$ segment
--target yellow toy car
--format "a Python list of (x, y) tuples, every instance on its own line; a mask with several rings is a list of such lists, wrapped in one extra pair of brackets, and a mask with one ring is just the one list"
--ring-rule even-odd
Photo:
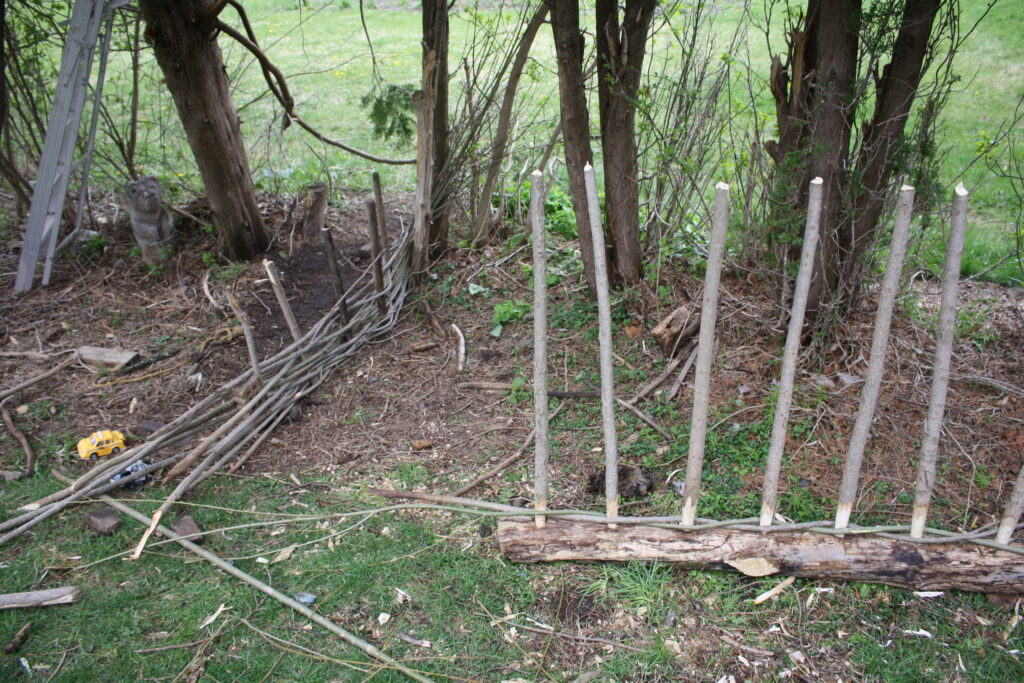
[(125, 447), (125, 438), (121, 432), (114, 430), (100, 430), (81, 440), (77, 443), (77, 452), (82, 459), (91, 460), (104, 456), (121, 452)]

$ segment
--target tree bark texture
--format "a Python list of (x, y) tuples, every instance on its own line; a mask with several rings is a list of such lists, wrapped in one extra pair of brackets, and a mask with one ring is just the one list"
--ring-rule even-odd
[(843, 537), (807, 532), (762, 532), (715, 529), (690, 532), (656, 527), (619, 525), (618, 529), (609, 529), (608, 524), (572, 522), (549, 517), (544, 528), (537, 528), (530, 517), (503, 519), (498, 524), (497, 536), (502, 553), (514, 562), (589, 561), (668, 561), (687, 567), (727, 570), (736, 569), (748, 575), (786, 575), (834, 580), (866, 581), (919, 590), (962, 590), (978, 592), (1017, 593), (1024, 591), (1024, 556), (976, 545), (948, 543), (938, 544), (916, 543), (868, 535), (847, 535)]
[(606, 220), (615, 273), (625, 284), (636, 284), (643, 278), (642, 259), (639, 232), (639, 202), (637, 152), (635, 136), (636, 98), (641, 78), (648, 29), (657, 0), (627, 0), (620, 24), (617, 0), (598, 0), (595, 5), (599, 110), (603, 158)]
[(545, 0), (551, 11), (551, 20), (558, 68), (561, 126), (569, 183), (570, 196), (573, 207), (586, 279), (590, 292), (596, 296), (596, 279), (583, 167), (592, 162), (592, 154), (590, 146), (589, 116), (587, 107), (583, 67), (584, 41), (580, 28), (578, 3), (555, 0)]
[(824, 299), (837, 286), (842, 258), (838, 231), (846, 199), (844, 190), (847, 185), (846, 160), (850, 144), (854, 112), (854, 89), (857, 73), (861, 0), (842, 0), (833, 3), (810, 0), (808, 7), (808, 34), (814, 35), (808, 68), (814, 71), (808, 85), (808, 96), (812, 99), (808, 113), (806, 146), (807, 156), (806, 170), (800, 185), (802, 198), (809, 181), (817, 176), (823, 179), (821, 234), (815, 268), (808, 297), (806, 319), (809, 325), (815, 321)]
[(170, 4), (157, 0), (141, 0), (139, 5), (146, 22), (146, 32), (173, 98), (198, 166), (210, 202), (221, 252), (230, 259), (252, 259), (267, 248), (269, 240), (256, 198), (239, 121), (232, 103), (220, 49), (210, 28), (202, 22), (203, 13), (213, 4), (213, 0), (182, 0)]
[(902, 138), (907, 120), (920, 83), (934, 21), (940, 6), (940, 0), (908, 0), (904, 8), (903, 18), (893, 49), (891, 60), (883, 69), (872, 119), (867, 129), (856, 165), (856, 176), (861, 180), (860, 192), (854, 200), (852, 224), (843, 236), (848, 253), (842, 281), (856, 283), (854, 269), (864, 252), (873, 240), (885, 202), (886, 189), (892, 179), (894, 167), (893, 153)]
[(449, 141), (448, 92), (449, 88), (448, 65), (449, 25), (447, 3), (443, 0), (425, 0), (422, 4), (422, 24), (424, 65), (430, 52), (434, 53), (434, 75), (432, 109), (432, 168), (435, 176), (430, 199), (429, 238), (431, 253), (436, 256), (447, 248), (450, 214), (450, 200), (452, 189), (449, 182), (437, 182), (443, 178), (452, 177), (452, 171), (448, 169)]
[(942, 0), (908, 0), (903, 6), (889, 62), (874, 85), (874, 113), (864, 127), (856, 156), (851, 152), (852, 124), (857, 108), (868, 101), (869, 94), (857, 93), (858, 63), (865, 58), (858, 53), (858, 34), (862, 31), (861, 0), (809, 0), (804, 26), (791, 34), (787, 64), (783, 65), (778, 57), (773, 58), (770, 84), (776, 103), (779, 141), (768, 145), (781, 183), (790, 183), (791, 188), (776, 216), (800, 212), (805, 203), (807, 182), (817, 175), (824, 179), (822, 234), (808, 305), (805, 330), (820, 322), (820, 315), (829, 304), (849, 305), (856, 297), (860, 259), (874, 239), (893, 177), (895, 158), (929, 53), (929, 39)]

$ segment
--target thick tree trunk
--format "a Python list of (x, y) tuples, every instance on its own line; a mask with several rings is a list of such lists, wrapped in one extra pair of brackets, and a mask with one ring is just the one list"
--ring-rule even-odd
[(447, 248), (450, 214), (450, 199), (452, 192), (450, 179), (454, 175), (448, 167), (449, 141), (448, 92), (449, 88), (448, 67), (449, 25), (447, 3), (443, 0), (425, 0), (422, 4), (422, 23), (424, 64), (429, 53), (433, 51), (434, 73), (432, 108), (432, 165), (434, 176), (430, 201), (429, 241), (432, 254), (439, 255)]
[(511, 125), (513, 107), (518, 86), (534, 40), (548, 13), (548, 7), (542, 4), (538, 8), (527, 25), (510, 68), (508, 80), (506, 85), (498, 118), (485, 180), (475, 212), (474, 241), (475, 246), (480, 247), (488, 243), (492, 237), (493, 225), (493, 216), (492, 205), (494, 189), (502, 163), (505, 157)]
[(853, 118), (855, 112), (854, 89), (857, 72), (861, 0), (843, 0), (833, 3), (813, 3), (809, 6), (808, 27), (815, 34), (813, 62), (807, 65), (815, 70), (808, 94), (812, 102), (808, 120), (807, 171), (800, 188), (805, 187), (815, 176), (823, 179), (822, 211), (818, 255), (808, 297), (805, 327), (815, 324), (821, 306), (837, 288), (846, 255), (839, 232), (848, 199), (844, 190), (848, 181), (845, 161), (849, 152)]
[(872, 121), (867, 129), (855, 170), (861, 186), (854, 203), (852, 223), (845, 234), (848, 255), (844, 264), (843, 281), (851, 292), (855, 292), (858, 278), (855, 272), (861, 256), (874, 238), (892, 176), (893, 161), (892, 154), (902, 137), (912, 104), (915, 98), (928, 52), (928, 45), (933, 23), (940, 6), (940, 0), (908, 0), (905, 6), (901, 25), (893, 49), (891, 62), (884, 67), (878, 89)]
[(636, 284), (643, 278), (642, 257), (639, 234), (639, 204), (637, 154), (635, 135), (636, 97), (642, 73), (647, 33), (657, 0), (627, 0), (621, 26), (617, 0), (596, 0), (597, 71), (607, 225), (616, 275), (626, 284)]
[(213, 4), (213, 0), (181, 0), (172, 4), (155, 0), (140, 0), (139, 4), (147, 25), (146, 32), (173, 98), (198, 166), (210, 202), (221, 252), (230, 259), (252, 259), (267, 248), (269, 241), (256, 198), (238, 118), (232, 104), (220, 50), (209, 28), (201, 23), (204, 12)]
[(927, 544), (854, 534), (843, 537), (807, 532), (763, 532), (716, 529), (690, 532), (653, 527), (620, 525), (616, 530), (599, 523), (570, 522), (549, 517), (544, 528), (537, 528), (532, 518), (501, 519), (496, 532), (502, 553), (515, 562), (588, 561), (665, 561), (688, 567), (726, 570), (734, 569), (753, 576), (786, 575), (835, 580), (866, 581), (919, 590), (959, 590), (1013, 594), (1024, 592), (1024, 556), (970, 544)]
[(583, 168), (593, 161), (590, 143), (589, 118), (586, 99), (583, 63), (584, 43), (580, 28), (578, 3), (559, 0), (545, 0), (551, 11), (551, 19), (558, 69), (561, 124), (571, 199), (575, 216), (586, 280), (592, 295), (596, 295), (593, 243), (590, 234), (590, 225)]

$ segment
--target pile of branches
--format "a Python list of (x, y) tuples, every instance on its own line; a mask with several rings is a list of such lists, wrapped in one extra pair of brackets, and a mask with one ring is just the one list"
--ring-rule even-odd
[[(299, 401), (320, 386), (340, 364), (355, 354), (369, 340), (391, 329), (398, 319), (410, 285), (411, 233), (407, 232), (382, 257), (387, 278), (378, 291), (368, 269), (311, 329), (283, 350), (259, 364), (259, 373), (250, 367), (138, 445), (100, 463), (65, 488), (21, 508), (25, 513), (0, 523), (0, 546), (83, 498), (94, 497), (127, 483), (109, 479), (145, 459), (148, 464), (129, 475), (131, 481), (170, 468), (164, 479), (165, 484), (202, 459), (168, 497), (153, 516), (153, 524), (136, 551), (136, 557), (165, 511), (190, 489), (228, 464), (233, 473), (270, 435), (276, 426), (286, 419)], [(190, 450), (181, 450), (176, 444), (207, 431), (216, 424), (216, 428)]]

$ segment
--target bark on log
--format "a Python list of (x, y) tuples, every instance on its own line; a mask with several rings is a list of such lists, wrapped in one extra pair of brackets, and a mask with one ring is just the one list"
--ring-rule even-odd
[[(613, 531), (606, 524), (571, 522), (549, 517), (546, 527), (536, 528), (531, 518), (503, 519), (498, 524), (497, 536), (503, 555), (516, 562), (587, 561), (624, 561), (635, 560), (671, 562), (687, 567), (725, 570), (734, 569), (754, 575), (776, 574), (824, 579), (872, 582), (919, 590), (960, 590), (991, 593), (1024, 593), (1024, 556), (976, 545), (949, 543), (938, 544), (918, 543), (869, 535), (833, 536), (810, 532), (781, 532), (767, 533), (721, 529), (691, 532), (647, 526), (621, 526)], [(754, 566), (768, 568), (752, 572)]]
[(308, 186), (304, 204), (305, 208), (303, 220), (303, 236), (308, 242), (315, 243), (321, 241), (321, 231), (324, 227), (327, 205), (327, 185), (323, 182), (318, 182)]
[(699, 332), (700, 326), (700, 308), (688, 303), (684, 303), (663, 319), (652, 331), (651, 335), (666, 356), (672, 357), (685, 346), (689, 339)]
[(66, 604), (71, 604), (78, 601), (81, 596), (81, 589), (71, 586), (52, 589), (0, 595), (0, 610), (6, 609), (39, 607)]

